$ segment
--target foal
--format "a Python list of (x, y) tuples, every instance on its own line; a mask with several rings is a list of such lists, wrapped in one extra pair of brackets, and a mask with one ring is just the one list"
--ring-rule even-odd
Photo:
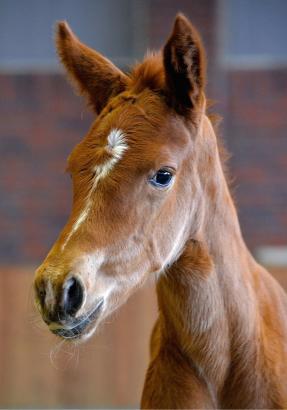
[(206, 114), (204, 52), (197, 32), (183, 15), (177, 15), (171, 35), (161, 54), (149, 56), (127, 76), (104, 57), (81, 43), (64, 22), (59, 23), (57, 34), (58, 53), (70, 77), (80, 92), (86, 96), (97, 117), (87, 135), (73, 150), (68, 160), (68, 168), (73, 180), (73, 207), (69, 220), (42, 265), (38, 268), (35, 279), (36, 301), (45, 322), (54, 333), (66, 339), (85, 340), (94, 332), (100, 322), (125, 301), (131, 293), (151, 275), (156, 275), (159, 315), (151, 339), (151, 359), (146, 378), (142, 399), (142, 408), (287, 408), (287, 299), (282, 289), (266, 271), (254, 261), (243, 242), (236, 212), (223, 172), (214, 130)]

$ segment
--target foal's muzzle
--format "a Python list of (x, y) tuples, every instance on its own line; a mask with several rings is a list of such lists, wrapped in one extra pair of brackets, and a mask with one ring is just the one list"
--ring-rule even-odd
[(80, 279), (76, 276), (70, 276), (60, 283), (55, 280), (53, 284), (51, 280), (44, 277), (36, 279), (35, 284), (36, 298), (40, 306), (41, 313), (44, 320), (54, 334), (66, 339), (79, 339), (84, 335), (90, 331), (94, 324), (100, 316), (104, 307), (104, 298), (100, 297), (96, 300), (92, 307), (88, 312), (82, 313), (80, 310), (84, 303), (85, 297), (85, 289)]
[(73, 276), (66, 279), (63, 284), (54, 287), (51, 282), (43, 280), (36, 281), (35, 286), (36, 296), (40, 305), (43, 317), (46, 323), (68, 321), (74, 318), (81, 307), (83, 303), (85, 290), (82, 284), (78, 278)]

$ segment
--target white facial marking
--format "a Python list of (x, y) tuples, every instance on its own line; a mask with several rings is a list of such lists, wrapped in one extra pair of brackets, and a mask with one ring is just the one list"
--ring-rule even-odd
[(109, 151), (112, 155), (112, 157), (104, 163), (95, 167), (93, 171), (95, 174), (94, 180), (91, 188), (87, 196), (85, 205), (78, 218), (75, 222), (65, 240), (62, 246), (63, 251), (72, 236), (79, 228), (82, 224), (87, 218), (90, 211), (93, 203), (92, 199), (92, 195), (95, 191), (97, 187), (99, 180), (103, 179), (109, 174), (116, 163), (122, 158), (123, 154), (128, 148), (128, 146), (125, 140), (125, 135), (123, 131), (118, 129), (113, 129), (110, 133), (107, 138)]
[(113, 129), (110, 133), (108, 137), (108, 144), (110, 149), (112, 153), (116, 159), (120, 159), (125, 151), (129, 148), (126, 142), (124, 132), (118, 129)]
[(51, 281), (49, 279), (46, 286), (45, 307), (52, 311), (55, 303), (55, 299), (54, 292)]

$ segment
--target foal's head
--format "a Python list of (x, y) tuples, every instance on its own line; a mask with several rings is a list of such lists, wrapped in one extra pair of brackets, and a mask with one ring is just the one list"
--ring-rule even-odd
[(197, 234), (200, 227), (202, 186), (200, 175), (201, 163), (204, 159), (195, 147), (211, 145), (212, 141), (204, 141), (203, 135), (210, 126), (205, 115), (204, 78), (204, 58), (201, 43), (197, 33), (184, 16), (178, 15), (172, 33), (161, 54), (149, 56), (127, 76), (104, 57), (82, 44), (71, 31), (66, 23), (59, 23), (57, 35), (58, 52), (69, 76), (80, 92), (87, 97), (97, 116), (87, 135), (73, 150), (69, 157), (67, 167), (73, 182), (73, 206), (69, 220), (43, 263), (37, 271), (35, 280), (36, 300), (44, 320), (53, 332), (65, 338), (85, 338), (92, 334), (99, 322), (125, 301), (131, 292), (153, 273), (159, 274), (177, 259), (187, 240)]

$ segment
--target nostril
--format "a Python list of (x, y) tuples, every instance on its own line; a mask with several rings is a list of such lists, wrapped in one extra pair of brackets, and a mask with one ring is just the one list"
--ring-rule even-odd
[(35, 289), (37, 297), (42, 307), (43, 306), (44, 306), (46, 294), (45, 284), (42, 282), (35, 284)]
[(38, 294), (41, 304), (45, 305), (44, 304), (46, 293), (47, 292), (43, 289), (41, 289), (38, 291)]
[(66, 281), (64, 285), (63, 296), (63, 308), (65, 313), (72, 316), (73, 315), (78, 311), (82, 304), (83, 300), (84, 291), (83, 287), (81, 283), (77, 278), (73, 277), (71, 277)]

